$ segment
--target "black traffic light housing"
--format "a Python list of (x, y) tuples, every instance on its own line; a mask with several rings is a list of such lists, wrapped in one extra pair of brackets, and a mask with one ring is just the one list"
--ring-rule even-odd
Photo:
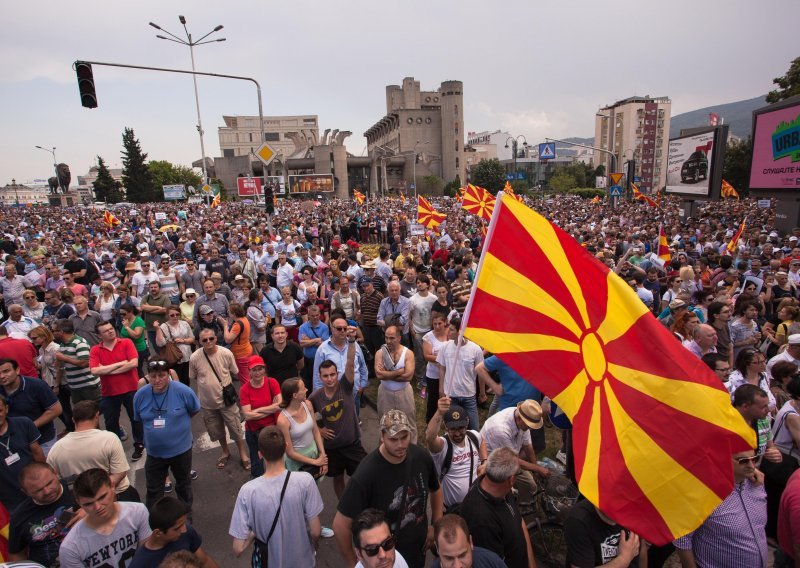
[(76, 61), (74, 65), (77, 77), (80, 97), (82, 106), (88, 108), (95, 108), (98, 106), (94, 83), (92, 67), (90, 63)]
[(274, 198), (273, 185), (270, 183), (265, 183), (264, 187), (265, 207), (266, 213), (270, 215), (274, 214)]

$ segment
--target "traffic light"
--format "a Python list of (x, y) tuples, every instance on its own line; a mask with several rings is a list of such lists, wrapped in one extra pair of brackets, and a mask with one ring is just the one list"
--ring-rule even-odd
[(96, 108), (98, 105), (93, 76), (92, 66), (88, 63), (76, 61), (74, 67), (76, 71), (82, 106), (88, 108)]
[(266, 183), (264, 186), (265, 208), (267, 214), (271, 215), (274, 214), (274, 200), (273, 185), (270, 183)]

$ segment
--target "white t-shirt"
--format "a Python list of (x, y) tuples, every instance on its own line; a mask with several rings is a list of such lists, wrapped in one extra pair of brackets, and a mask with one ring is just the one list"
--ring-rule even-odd
[[(433, 331), (430, 331), (423, 336), (423, 342), (428, 342), (431, 346), (431, 350), (433, 355), (437, 356), (441, 349), (447, 342), (448, 340), (441, 341), (437, 339)], [(434, 362), (427, 361), (426, 370), (426, 377), (433, 379), (439, 379), (439, 366)]]
[(436, 301), (436, 297), (432, 294), (428, 293), (428, 295), (424, 297), (417, 293), (410, 297), (411, 304), (410, 313), (413, 324), (413, 331), (417, 333), (426, 333), (431, 330), (431, 310), (432, 306)]
[[(479, 449), (481, 440), (480, 433), (474, 430), (469, 430), (477, 439), (477, 446), (466, 434), (463, 447), (453, 444), (452, 462), (448, 472), (441, 481), (444, 503), (445, 507), (462, 502), (470, 486), (470, 464), (472, 461), (472, 477), (473, 483), (477, 478), (477, 469), (480, 463)], [(441, 452), (432, 453), (437, 472), (441, 472), (447, 448), (447, 443), (443, 437), (439, 437), (443, 444)]]
[(495, 448), (505, 447), (509, 447), (518, 454), (524, 445), (532, 445), (531, 439), (530, 430), (520, 431), (515, 422), (514, 417), (514, 413), (517, 407), (511, 407), (500, 411), (488, 418), (480, 432), (483, 440), (486, 442), (487, 449), (490, 454)]
[[(400, 552), (395, 549), (395, 561), (392, 568), (409, 568), (406, 562), (400, 553)], [(359, 561), (354, 568), (364, 568), (363, 564)]]
[(470, 397), (476, 394), (475, 380), (477, 375), (475, 367), (484, 361), (482, 349), (470, 340), (464, 340), (464, 344), (457, 346), (455, 341), (449, 340), (441, 349), (437, 356), (437, 363), (445, 367), (446, 371), (446, 376), (440, 384), (440, 392), (444, 393), (451, 397)]

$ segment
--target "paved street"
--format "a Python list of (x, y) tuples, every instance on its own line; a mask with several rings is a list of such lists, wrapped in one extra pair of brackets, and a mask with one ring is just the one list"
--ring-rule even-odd
[[(211, 443), (203, 426), (202, 418), (198, 415), (192, 420), (195, 437), (193, 466), (199, 473), (199, 478), (193, 482), (194, 494), (194, 525), (203, 538), (203, 547), (217, 562), (221, 567), (250, 567), (249, 551), (238, 559), (232, 554), (231, 541), (228, 531), (233, 506), (240, 487), (249, 480), (249, 473), (242, 470), (238, 461), (233, 458), (236, 454), (235, 446), (231, 445), (232, 457), (224, 471), (216, 469), (216, 461), (219, 455), (219, 443)], [(368, 406), (361, 410), (363, 442), (368, 452), (377, 447), (378, 436), (377, 417), (375, 411)], [(343, 565), (336, 549), (335, 539), (320, 539), (317, 566), (327, 568), (339, 568)], [(325, 508), (321, 516), (323, 525), (329, 527), (333, 518), (337, 501), (331, 480), (325, 479), (320, 486)], [(145, 458), (131, 465), (130, 477), (143, 499), (146, 493), (144, 469)], [(124, 443), (129, 458), (132, 444), (130, 439)], [(122, 421), (127, 431), (131, 432), (124, 411)]]

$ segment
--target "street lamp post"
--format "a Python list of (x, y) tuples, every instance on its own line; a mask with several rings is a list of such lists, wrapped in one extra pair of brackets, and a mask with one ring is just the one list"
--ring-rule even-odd
[(66, 189), (62, 185), (60, 176), (59, 175), (57, 162), (55, 154), (56, 147), (52, 147), (52, 149), (43, 147), (38, 145), (34, 147), (46, 151), (52, 154), (53, 158), (53, 163), (55, 176), (61, 190), (62, 194), (66, 193)]
[(429, 141), (422, 142), (417, 140), (413, 148), (414, 159), (413, 166), (413, 176), (414, 184), (415, 198), (418, 195), (416, 171), (417, 156), (416, 147), (420, 144), (429, 145)]
[(528, 145), (527, 141), (524, 135), (519, 135), (515, 137), (509, 136), (506, 141), (505, 148), (509, 148), (509, 139), (511, 142), (511, 146), (513, 154), (513, 171), (514, 179), (516, 179), (517, 169), (518, 146), (518, 142), (520, 138), (522, 138), (524, 147), (527, 147)]
[(192, 35), (188, 31), (185, 17), (180, 15), (179, 20), (185, 31), (187, 40), (178, 37), (154, 23), (150, 22), (150, 26), (167, 34), (172, 37), (167, 37), (160, 35), (156, 35), (157, 38), (181, 44), (189, 47), (193, 74), (192, 75), (193, 81), (197, 115), (197, 128), (200, 139), (203, 177), (204, 184), (207, 184), (209, 180), (207, 173), (207, 168), (205, 159), (204, 140), (204, 132), (202, 126), (197, 83), (195, 71), (195, 63), (193, 49), (195, 46), (209, 43), (226, 41), (226, 38), (221, 38), (204, 41), (210, 35), (223, 29), (223, 25), (217, 25), (214, 29), (207, 33), (197, 40), (193, 40)]

